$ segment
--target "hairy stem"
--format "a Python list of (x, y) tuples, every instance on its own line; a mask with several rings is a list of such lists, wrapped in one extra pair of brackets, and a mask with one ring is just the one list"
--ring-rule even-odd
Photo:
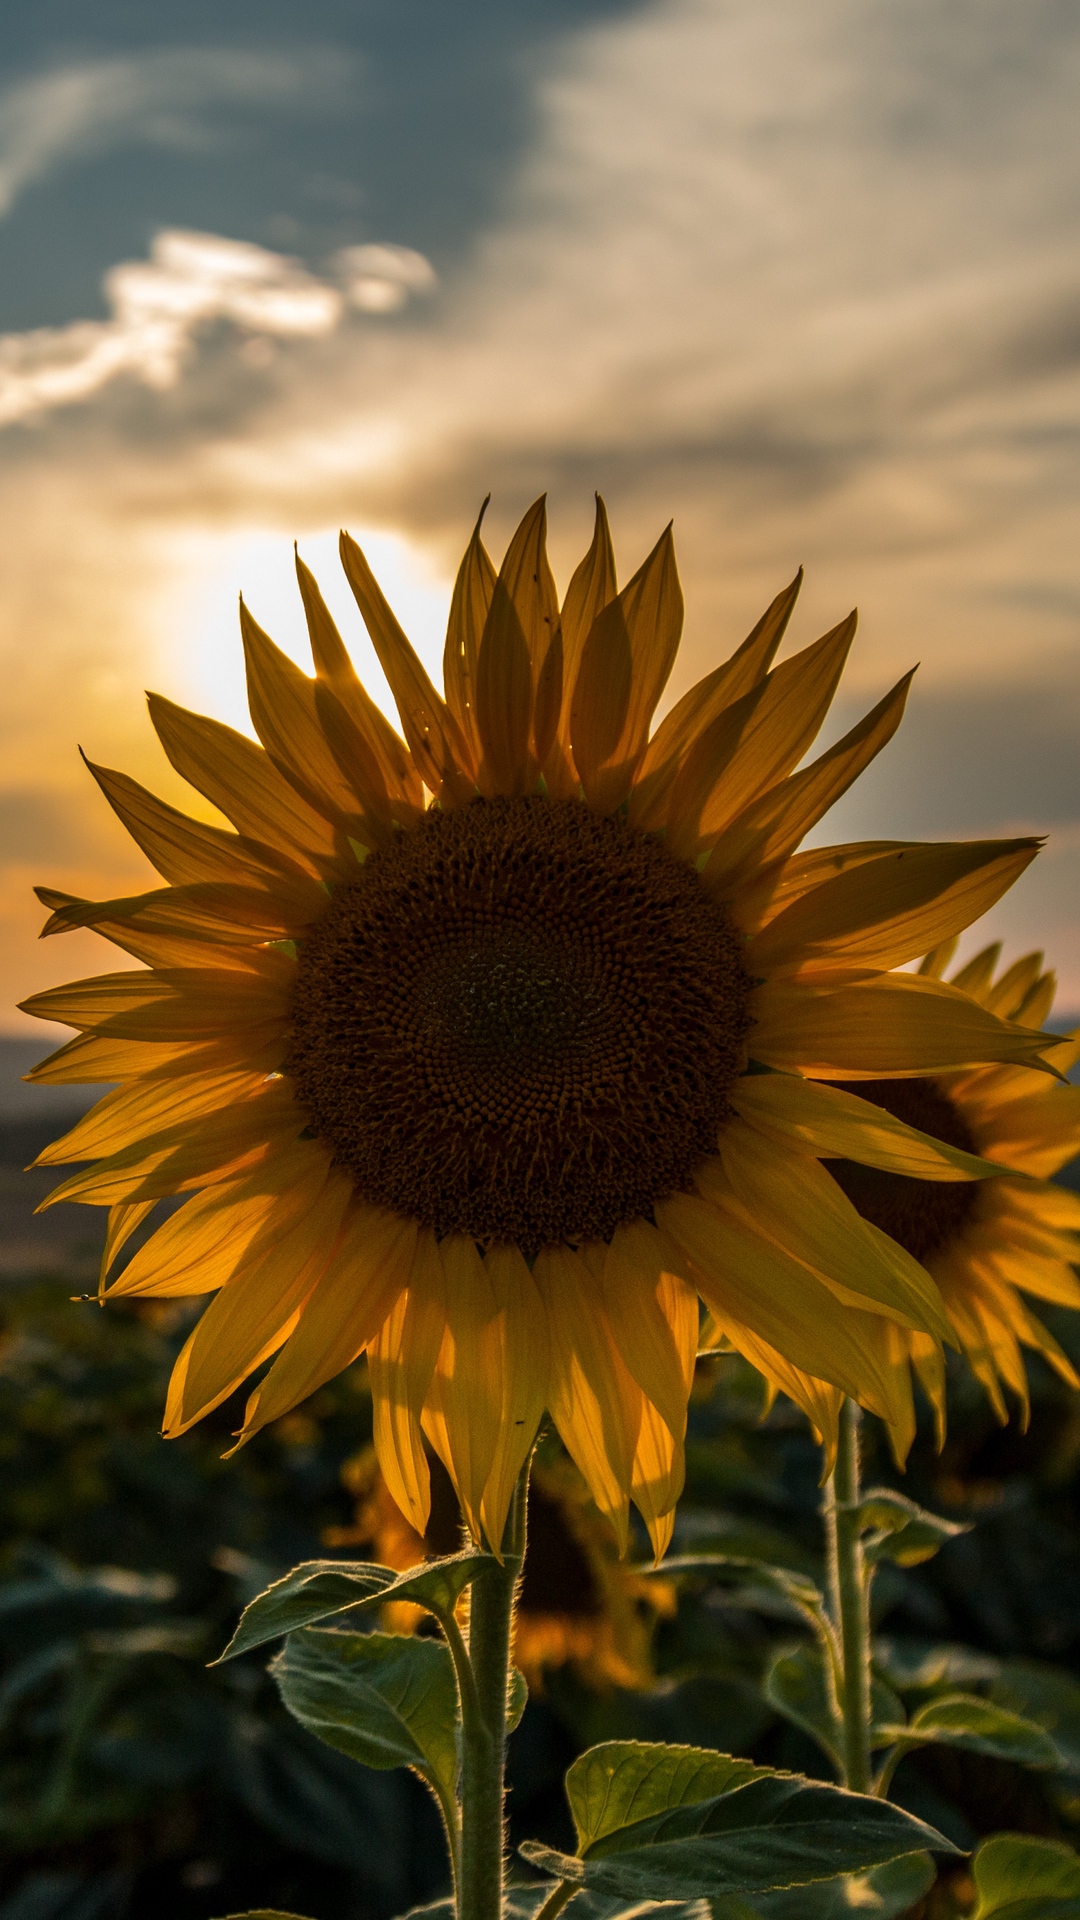
[(462, 1789), (460, 1875), (458, 1894), (458, 1920), (501, 1920), (505, 1867), (504, 1799), (507, 1706), (515, 1594), (525, 1551), (528, 1462), (515, 1489), (503, 1541), (503, 1561), (478, 1576), (471, 1589), (468, 1654), (473, 1683), (469, 1698), (462, 1690)]
[(837, 1691), (841, 1720), (844, 1784), (856, 1792), (871, 1791), (871, 1694), (869, 1582), (856, 1510), (859, 1499), (859, 1431), (861, 1411), (853, 1401), (845, 1400), (841, 1411), (837, 1461), (825, 1490), (824, 1514), (828, 1544), (830, 1605), (842, 1652), (842, 1664)]

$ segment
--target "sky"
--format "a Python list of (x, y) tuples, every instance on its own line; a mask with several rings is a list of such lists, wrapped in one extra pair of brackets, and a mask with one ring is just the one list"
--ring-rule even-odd
[(77, 748), (186, 804), (145, 718), (144, 687), (244, 726), (236, 595), (298, 660), (304, 656), (291, 541), (314, 568), (374, 691), (381, 679), (334, 557), (339, 525), (359, 538), (420, 652), (435, 667), (455, 563), (488, 492), (487, 540), (498, 557), (523, 508), (547, 490), (554, 570), (564, 584), (590, 536), (594, 489), (606, 497), (625, 579), (672, 516), (687, 602), (686, 637), (668, 697), (731, 651), (800, 563), (808, 573), (789, 644), (803, 645), (859, 605), (860, 637), (824, 745), (920, 660), (902, 733), (818, 832), (819, 839), (1047, 835), (1045, 852), (964, 948), (1000, 936), (1012, 955), (1038, 944), (1061, 973), (1061, 1007), (1080, 1011), (1080, 219), (1080, 12), (1064, 0), (568, 0), (189, 0), (181, 10), (150, 0), (39, 0), (0, 21), (0, 1031), (50, 1035), (14, 1010), (18, 997), (116, 961), (89, 933), (39, 944), (34, 881), (105, 897), (153, 883), (84, 771)]

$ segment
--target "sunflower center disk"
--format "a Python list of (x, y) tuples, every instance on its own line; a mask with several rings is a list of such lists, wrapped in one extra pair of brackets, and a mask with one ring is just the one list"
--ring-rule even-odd
[[(942, 1250), (962, 1232), (978, 1205), (980, 1181), (945, 1182), (927, 1181), (886, 1172), (846, 1160), (835, 1160), (824, 1163), (862, 1216), (887, 1233), (920, 1262)], [(841, 1088), (888, 1111), (909, 1125), (963, 1151), (977, 1154), (979, 1150), (960, 1111), (939, 1085), (929, 1078), (841, 1083)]]
[(450, 814), (436, 810), (368, 862), (355, 882), (339, 891), (301, 951), (293, 997), (289, 1070), (314, 1132), (326, 1139), (364, 1197), (445, 1232), (515, 1241), (530, 1253), (543, 1244), (605, 1237), (674, 1191), (685, 1190), (728, 1113), (727, 1094), (744, 1064), (750, 982), (742, 965), (740, 937), (694, 876), (653, 841), (578, 804), (533, 798), (475, 802)]

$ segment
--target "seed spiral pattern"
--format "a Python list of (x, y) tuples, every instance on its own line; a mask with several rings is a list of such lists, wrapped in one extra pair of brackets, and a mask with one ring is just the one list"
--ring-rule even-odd
[[(931, 1182), (891, 1173), (843, 1159), (824, 1163), (862, 1216), (891, 1236), (916, 1259), (923, 1262), (959, 1235), (973, 1216), (978, 1205), (981, 1181)], [(979, 1153), (963, 1114), (932, 1078), (850, 1082), (840, 1088), (888, 1111), (908, 1125), (969, 1153)]]
[(368, 860), (355, 882), (339, 890), (301, 949), (292, 999), (288, 1070), (314, 1133), (325, 1139), (364, 1197), (448, 1233), (514, 1241), (530, 1254), (544, 1244), (602, 1238), (688, 1184), (728, 1114), (728, 1092), (744, 1064), (750, 987), (736, 931), (690, 870), (618, 817), (599, 817), (577, 802), (531, 798), (483, 800), (447, 814), (437, 809)]

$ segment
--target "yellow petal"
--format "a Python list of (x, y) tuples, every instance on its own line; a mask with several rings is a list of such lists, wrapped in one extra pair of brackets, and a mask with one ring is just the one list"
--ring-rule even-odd
[[(1038, 1093), (1003, 1103), (996, 1103), (987, 1117), (987, 1147), (1003, 1164), (1044, 1180), (1080, 1153), (1080, 1088), (1068, 1086), (1051, 1088), (1049, 1100)], [(979, 1109), (965, 1100), (965, 1112)]]
[(320, 878), (336, 854), (333, 827), (280, 773), (264, 749), (221, 722), (190, 712), (157, 694), (148, 694), (149, 715), (165, 752), (178, 773), (223, 812), (240, 833), (289, 854)]
[(800, 969), (808, 971), (837, 966), (898, 967), (963, 928), (989, 910), (1032, 860), (1041, 842), (1030, 838), (1021, 840), (924, 845), (879, 858), (828, 880), (787, 908), (750, 942), (746, 962), (751, 973), (769, 976)]
[(947, 1340), (951, 1329), (938, 1292), (928, 1273), (901, 1247), (862, 1218), (839, 1186), (815, 1159), (789, 1153), (781, 1156), (751, 1131), (735, 1123), (721, 1133), (719, 1162), (707, 1159), (699, 1170), (695, 1184), (705, 1197), (813, 1270), (843, 1302)]
[(776, 597), (743, 644), (726, 661), (690, 689), (663, 720), (649, 742), (636, 777), (629, 808), (630, 823), (641, 831), (657, 831), (668, 823), (668, 799), (675, 776), (688, 751), (724, 709), (735, 703), (763, 681), (782, 639), (801, 586), (803, 576), (801, 567), (794, 580)]
[(311, 919), (321, 896), (325, 907), (325, 895), (311, 876), (287, 856), (231, 832), (192, 820), (160, 800), (129, 777), (87, 761), (87, 765), (120, 820), (160, 874), (172, 884), (212, 882), (272, 893), (286, 910), (294, 911), (302, 924)]
[(443, 661), (443, 676), (446, 701), (472, 751), (471, 772), (476, 773), (481, 756), (480, 738), (476, 721), (476, 676), (481, 640), (497, 575), (481, 539), (480, 527), (487, 504), (486, 500), (457, 574), (451, 603)]
[(573, 574), (563, 602), (560, 618), (563, 647), (563, 714), (561, 737), (564, 745), (569, 746), (570, 705), (585, 643), (601, 611), (615, 599), (618, 593), (615, 559), (603, 497), (595, 495), (595, 520), (593, 538), (588, 552)]
[(99, 1205), (163, 1197), (217, 1181), (266, 1159), (271, 1152), (295, 1139), (305, 1124), (284, 1083), (273, 1082), (267, 1090), (237, 1106), (226, 1108), (197, 1121), (157, 1132), (69, 1177), (42, 1202), (39, 1211), (64, 1199)]
[(738, 886), (730, 893), (724, 881), (724, 868), (714, 871), (711, 858), (700, 870), (701, 884), (712, 893), (714, 881), (721, 882), (717, 894), (738, 927), (749, 934), (766, 925), (795, 900), (838, 873), (919, 843), (890, 841), (872, 841), (806, 850), (777, 862)]
[(682, 1492), (685, 1478), (684, 1450), (682, 1440), (674, 1437), (667, 1423), (647, 1398), (643, 1396), (640, 1425), (632, 1472), (632, 1490), (634, 1502), (646, 1523), (657, 1562), (661, 1559), (671, 1539), (677, 1502)]
[[(290, 901), (263, 889), (204, 882), (156, 889), (137, 895), (96, 902), (39, 888), (34, 891), (54, 909), (40, 936), (44, 938), (86, 926), (153, 965), (252, 966), (252, 950), (269, 940), (298, 936), (325, 908), (327, 895), (322, 887), (311, 888), (303, 920), (297, 920)], [(183, 954), (182, 960), (156, 959), (157, 954)]]
[(445, 805), (463, 804), (474, 794), (469, 747), (456, 720), (435, 689), (389, 607), (359, 546), (344, 532), (339, 542), (342, 564), (394, 698), (413, 760), (429, 790)]
[[(1019, 1024), (1037, 1028), (1045, 1025), (1052, 1010), (1057, 988), (1057, 977), (1053, 971), (1049, 971), (1036, 980), (1012, 1016)], [(1072, 1052), (1067, 1048), (1053, 1055), (1055, 1063), (1062, 1071), (1066, 1071), (1080, 1059), (1080, 1046), (1074, 1033), (1072, 1037)]]
[(924, 956), (917, 970), (921, 976), (939, 979), (944, 977), (945, 970), (950, 963), (955, 953), (959, 936), (954, 935), (936, 946)]
[(200, 1191), (161, 1224), (109, 1290), (109, 1297), (183, 1297), (211, 1291), (225, 1284), (253, 1251), (260, 1251), (268, 1232), (277, 1240), (288, 1231), (318, 1202), (329, 1172), (328, 1156), (315, 1142), (299, 1142), (250, 1176), (227, 1181)]
[(617, 1228), (607, 1249), (603, 1267), (603, 1293), (615, 1344), (630, 1373), (680, 1442), (685, 1434), (687, 1406), (697, 1346), (698, 1320), (696, 1296), (687, 1284), (665, 1269), (665, 1239), (644, 1220)]
[(270, 1074), (280, 1067), (284, 1051), (284, 1036), (279, 1024), (268, 1030), (248, 1029), (209, 1043), (153, 1043), (125, 1040), (106, 1034), (83, 1033), (53, 1053), (23, 1078), (35, 1084), (104, 1084), (136, 1077), (178, 1077), (193, 1071), (234, 1066), (256, 1067)]
[(947, 984), (898, 972), (838, 987), (791, 981), (771, 982), (755, 996), (755, 1023), (750, 1040), (753, 1057), (762, 1063), (819, 1077), (842, 1079), (922, 1076), (943, 1069), (1000, 1061), (1035, 1067), (1041, 1064), (1042, 1037), (998, 1020)]
[(996, 942), (982, 950), (953, 976), (951, 984), (983, 1003), (990, 992), (993, 976), (1001, 951), (1001, 942)]
[(1041, 976), (1043, 957), (1042, 952), (1032, 952), (1018, 959), (1000, 978), (989, 991), (985, 1003), (990, 1010), (1005, 1018), (1016, 1019), (1027, 996)]
[(116, 1038), (191, 1041), (215, 1039), (247, 1026), (263, 1027), (284, 1016), (295, 965), (282, 954), (265, 952), (249, 955), (249, 964), (242, 969), (168, 969), (157, 971), (131, 970), (92, 977), (43, 992), (22, 1003), (22, 1010), (39, 1017), (84, 1029), (105, 1029)]
[(822, 1158), (844, 1158), (913, 1178), (944, 1181), (989, 1177), (1000, 1173), (1000, 1167), (912, 1128), (886, 1110), (841, 1089), (790, 1074), (747, 1074), (736, 1082), (729, 1099), (735, 1111), (754, 1129), (775, 1144), (808, 1152)]
[(818, 641), (773, 669), (746, 725), (737, 752), (719, 775), (714, 791), (700, 812), (700, 838), (710, 845), (759, 796), (769, 791), (792, 770), (813, 742), (830, 705), (855, 633), (854, 613)]
[(883, 700), (842, 739), (803, 771), (792, 775), (761, 796), (734, 819), (712, 849), (708, 863), (710, 892), (720, 898), (777, 861), (785, 859), (809, 830), (854, 782), (893, 736), (901, 720), (912, 675), (906, 674)]
[(741, 1349), (740, 1327), (747, 1328), (799, 1369), (837, 1387), (884, 1418), (890, 1417), (891, 1388), (879, 1354), (867, 1339), (867, 1326), (875, 1317), (842, 1305), (822, 1280), (790, 1254), (732, 1214), (720, 1211), (695, 1195), (681, 1195), (656, 1207), (657, 1218), (689, 1260), (700, 1292), (730, 1340)]
[(388, 1313), (408, 1283), (416, 1246), (416, 1223), (386, 1210), (352, 1202), (330, 1257), (304, 1304), (299, 1323), (267, 1375), (247, 1404), (242, 1441), (308, 1398), (357, 1359), (385, 1321)]
[(280, 773), (321, 815), (355, 835), (363, 822), (363, 809), (358, 795), (345, 776), (326, 739), (316, 707), (316, 687), (255, 622), (241, 600), (241, 626), (247, 670), (248, 703), (252, 721), (261, 742)]
[(611, 1520), (624, 1553), (628, 1542), (628, 1507), (639, 1428), (642, 1397), (616, 1349), (599, 1290), (582, 1259), (566, 1247), (554, 1246), (541, 1249), (534, 1267), (534, 1279), (546, 1308), (551, 1344), (551, 1373), (549, 1410), (565, 1446), (579, 1468), (599, 1509)]
[(502, 1360), (499, 1307), (485, 1266), (471, 1237), (459, 1234), (447, 1236), (439, 1245), (445, 1283), (446, 1311), (445, 1328), (426, 1404), (423, 1426), (454, 1483), (466, 1522), (475, 1541), (482, 1538), (481, 1504), (495, 1455), (502, 1409)]
[(307, 622), (310, 643), (317, 676), (316, 705), (318, 711), (320, 690), (330, 690), (363, 743), (362, 764), (369, 768), (372, 755), (380, 783), (401, 819), (418, 814), (423, 805), (423, 786), (406, 746), (363, 687), (344, 644), (313, 577), (297, 554), (296, 569)]
[(290, 1335), (302, 1307), (330, 1255), (350, 1194), (349, 1181), (338, 1175), (329, 1181), (319, 1208), (309, 1212), (291, 1232), (276, 1239), (218, 1293), (201, 1318), (178, 1363), (168, 1397), (165, 1422), (166, 1437), (176, 1437), (217, 1405)]
[(649, 724), (674, 662), (682, 627), (683, 603), (669, 527), (632, 580), (598, 615), (582, 649), (581, 662), (571, 694), (571, 739), (575, 764), (589, 804), (600, 812), (610, 812), (628, 797), (636, 767), (647, 745)]
[(110, 1208), (105, 1243), (99, 1269), (99, 1297), (103, 1296), (108, 1276), (120, 1253), (131, 1237), (157, 1204), (156, 1199), (133, 1203), (120, 1203)]
[(264, 1089), (267, 1076), (234, 1070), (216, 1073), (192, 1074), (182, 1082), (154, 1081), (119, 1088), (105, 1095), (73, 1129), (43, 1150), (33, 1164), (46, 1166), (105, 1157), (136, 1145), (165, 1126), (178, 1125), (240, 1102)]
[(445, 1282), (434, 1234), (426, 1228), (419, 1231), (408, 1285), (368, 1347), (369, 1376), (373, 1399), (373, 1436), (381, 1472), (397, 1505), (419, 1535), (426, 1531), (430, 1509), (430, 1475), (420, 1427), (421, 1412), (428, 1394), (444, 1332), (446, 1316)]
[(495, 1242), (485, 1254), (485, 1267), (499, 1310), (501, 1346), (500, 1382), (501, 1402), (495, 1449), (480, 1508), (484, 1534), (497, 1547), (502, 1541), (508, 1509), (519, 1474), (532, 1447), (547, 1402), (549, 1373), (548, 1326), (543, 1304), (524, 1259), (515, 1246)]

